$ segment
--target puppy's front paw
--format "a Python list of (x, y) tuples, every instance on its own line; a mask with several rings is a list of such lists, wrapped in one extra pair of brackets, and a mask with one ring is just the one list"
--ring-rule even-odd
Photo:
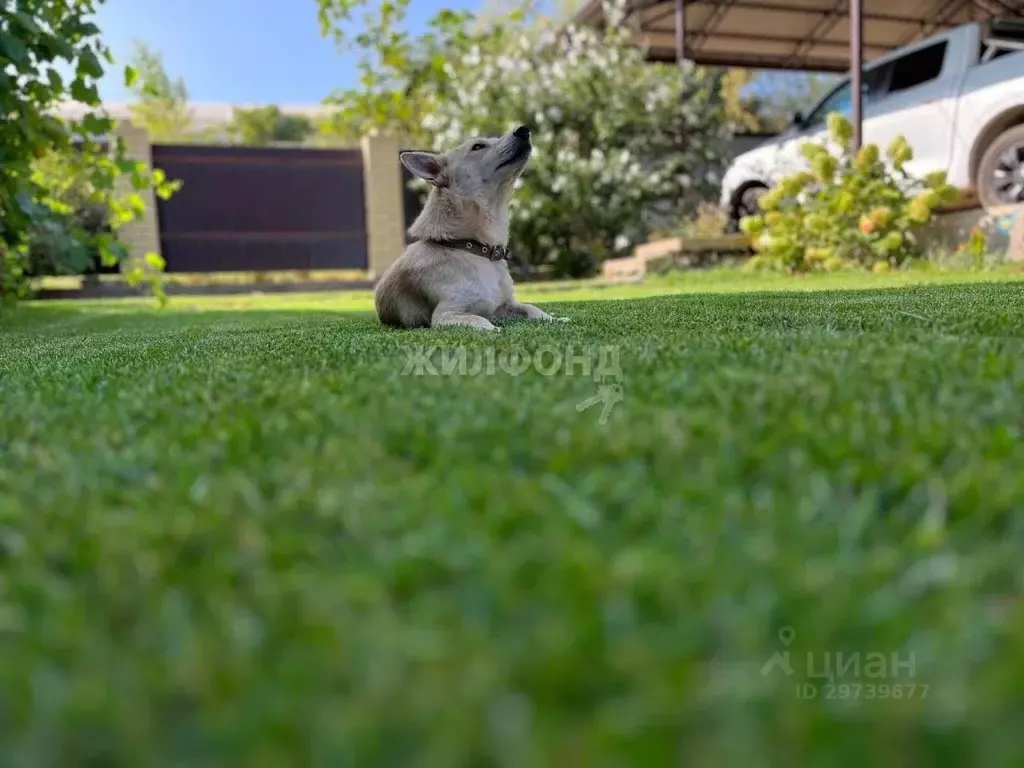
[(500, 332), (502, 329), (498, 326), (491, 323), (483, 318), (483, 322), (468, 324), (468, 327), (474, 330), (489, 332)]
[(552, 317), (551, 320), (557, 322), (566, 323), (571, 322), (571, 318), (567, 317)]

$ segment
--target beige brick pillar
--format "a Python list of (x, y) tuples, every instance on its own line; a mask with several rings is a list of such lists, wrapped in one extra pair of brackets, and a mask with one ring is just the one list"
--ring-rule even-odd
[(405, 231), (404, 204), (399, 154), (402, 142), (396, 137), (374, 136), (364, 138), (361, 144), (364, 170), (364, 192), (368, 256), (368, 271), (370, 279), (376, 279), (401, 255), (405, 247)]
[[(122, 174), (116, 179), (115, 192), (119, 198), (135, 192), (141, 197), (145, 205), (145, 214), (122, 226), (118, 233), (120, 239), (128, 249), (130, 261), (134, 263), (141, 263), (147, 253), (161, 254), (160, 235), (156, 197), (152, 188), (133, 190), (130, 174)], [(126, 158), (143, 163), (152, 170), (152, 152), (150, 140), (146, 129), (133, 125), (130, 121), (120, 120), (116, 129), (119, 136), (123, 139)], [(122, 269), (128, 265), (122, 265)]]

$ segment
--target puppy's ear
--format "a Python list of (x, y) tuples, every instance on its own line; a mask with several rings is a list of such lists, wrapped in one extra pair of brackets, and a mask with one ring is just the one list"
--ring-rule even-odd
[(445, 186), (445, 181), (444, 173), (445, 169), (445, 161), (442, 155), (421, 151), (406, 151), (400, 153), (400, 159), (403, 165), (414, 175), (436, 186)]

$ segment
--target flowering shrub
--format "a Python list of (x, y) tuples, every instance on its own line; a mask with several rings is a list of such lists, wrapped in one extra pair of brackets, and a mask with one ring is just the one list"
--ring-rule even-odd
[(726, 136), (720, 90), (714, 75), (694, 67), (682, 75), (677, 68), (649, 64), (621, 32), (597, 33), (588, 29), (570, 29), (563, 36), (554, 31), (534, 36), (514, 27), (487, 40), (491, 45), (474, 44), (460, 62), (450, 58), (445, 66), (454, 98), (442, 100), (423, 120), (437, 150), (449, 149), (473, 134), (499, 135), (520, 122), (531, 126), (535, 151), (514, 199), (511, 240), (519, 253), (534, 265), (545, 265), (557, 276), (583, 276), (593, 273), (605, 259), (626, 254), (635, 243), (644, 241), (660, 219), (677, 220), (695, 211), (700, 200), (714, 194), (718, 163)]
[[(593, 273), (604, 259), (625, 255), (653, 229), (669, 226), (693, 213), (700, 201), (715, 195), (727, 133), (719, 73), (646, 63), (643, 51), (630, 43), (621, 24), (609, 23), (607, 32), (546, 23), (531, 0), (523, 0), (504, 18), (475, 27), (471, 15), (443, 10), (428, 26), (430, 31), (413, 41), (397, 28), (394, 17), (406, 3), (392, 3), (356, 42), (365, 49), (363, 83), (375, 85), (337, 94), (331, 101), (340, 107), (341, 122), (367, 132), (401, 132), (418, 148), (448, 151), (472, 135), (499, 135), (522, 123), (531, 126), (535, 151), (514, 198), (510, 242), (520, 258), (557, 276), (581, 276)], [(610, 16), (622, 14), (623, 0), (607, 3)], [(345, 5), (321, 0), (329, 15)]]
[(800, 149), (810, 169), (788, 176), (758, 200), (763, 213), (742, 219), (740, 227), (751, 238), (757, 254), (748, 262), (751, 269), (765, 268), (789, 272), (828, 271), (854, 267), (884, 271), (924, 256), (920, 235), (938, 205), (956, 200), (956, 189), (947, 183), (944, 170), (924, 177), (922, 189), (912, 196), (907, 189), (918, 184), (904, 169), (914, 154), (903, 136), (898, 137), (887, 147), (885, 163), (876, 144), (867, 144), (854, 154), (852, 150), (852, 124), (837, 112), (828, 117), (829, 137), (838, 154), (815, 142), (805, 142)]

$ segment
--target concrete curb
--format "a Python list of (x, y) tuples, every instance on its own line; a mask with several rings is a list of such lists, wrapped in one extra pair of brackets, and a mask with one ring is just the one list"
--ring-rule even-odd
[[(375, 284), (371, 281), (331, 281), (326, 282), (292, 283), (252, 283), (195, 285), (177, 284), (166, 284), (163, 289), (168, 296), (217, 296), (262, 293), (275, 294), (338, 291), (371, 290)], [(100, 284), (74, 289), (49, 289), (38, 291), (32, 299), (37, 300), (88, 300), (118, 298), (143, 298), (150, 295), (148, 289), (142, 287), (136, 288), (122, 284)]]

